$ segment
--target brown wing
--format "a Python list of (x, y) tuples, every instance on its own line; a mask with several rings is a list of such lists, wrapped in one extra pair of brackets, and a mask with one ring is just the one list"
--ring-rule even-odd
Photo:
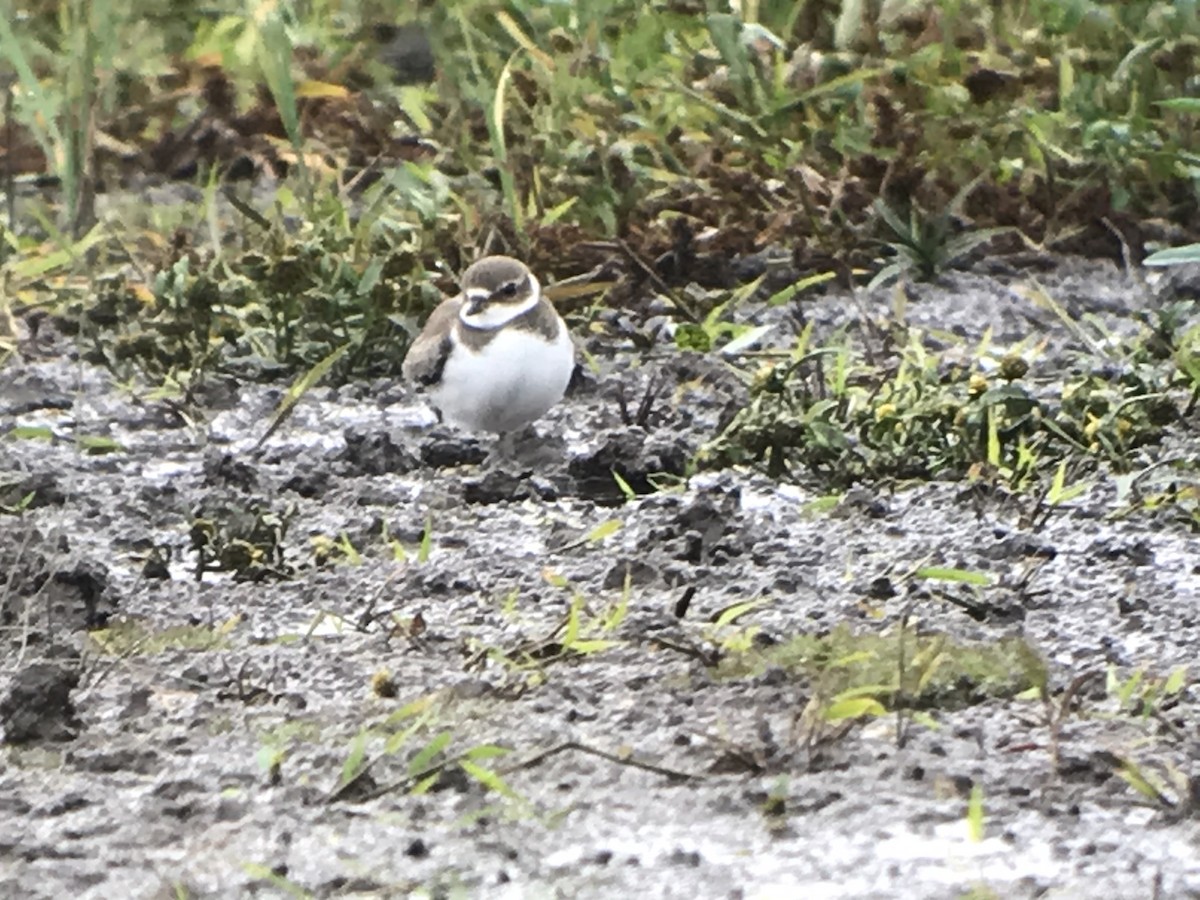
[(422, 331), (410, 346), (402, 366), (402, 373), (406, 379), (427, 386), (437, 383), (440, 379), (451, 345), (450, 332), (454, 325), (463, 301), (460, 295), (442, 302), (431, 314)]

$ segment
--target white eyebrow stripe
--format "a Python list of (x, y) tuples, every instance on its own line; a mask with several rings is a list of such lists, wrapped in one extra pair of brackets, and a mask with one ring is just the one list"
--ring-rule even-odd
[(490, 298), (491, 292), (486, 289), (478, 288), (471, 288), (473, 289), (468, 289), (464, 292), (466, 297), (471, 300), (486, 300)]

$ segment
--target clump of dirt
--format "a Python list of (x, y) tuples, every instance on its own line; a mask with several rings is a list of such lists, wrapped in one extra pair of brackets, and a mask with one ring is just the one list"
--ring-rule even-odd
[(52, 663), (34, 663), (18, 671), (0, 702), (0, 726), (3, 730), (4, 741), (9, 744), (21, 744), (70, 741), (77, 737), (81, 725), (70, 694), (79, 684), (78, 668)]

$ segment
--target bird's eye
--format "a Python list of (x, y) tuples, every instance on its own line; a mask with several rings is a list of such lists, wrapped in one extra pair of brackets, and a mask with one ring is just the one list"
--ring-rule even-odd
[(518, 286), (515, 282), (509, 282), (502, 287), (499, 292), (502, 296), (508, 297), (512, 297), (516, 295)]

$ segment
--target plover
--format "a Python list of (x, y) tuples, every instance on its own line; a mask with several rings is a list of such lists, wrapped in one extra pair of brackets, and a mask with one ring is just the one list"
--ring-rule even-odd
[(469, 431), (504, 433), (517, 431), (532, 423), (562, 399), (575, 368), (575, 348), (564, 321), (542, 293), (540, 283), (525, 264), (508, 256), (489, 256), (471, 265), (462, 276), (460, 294), (441, 303), (434, 311), (419, 336), (413, 342), (401, 368), (406, 379), (424, 385), (443, 421)]

